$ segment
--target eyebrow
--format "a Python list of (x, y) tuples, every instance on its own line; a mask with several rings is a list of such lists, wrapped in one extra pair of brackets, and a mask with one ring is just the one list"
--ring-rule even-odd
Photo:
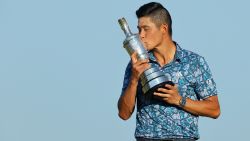
[(137, 26), (138, 29), (142, 28), (146, 28), (150, 26), (144, 25), (143, 26), (139, 27), (141, 26)]

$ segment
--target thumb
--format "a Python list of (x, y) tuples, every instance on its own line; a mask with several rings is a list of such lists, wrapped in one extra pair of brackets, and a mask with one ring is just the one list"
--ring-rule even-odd
[(138, 52), (134, 51), (131, 56), (131, 59), (133, 64), (137, 62), (137, 53)]

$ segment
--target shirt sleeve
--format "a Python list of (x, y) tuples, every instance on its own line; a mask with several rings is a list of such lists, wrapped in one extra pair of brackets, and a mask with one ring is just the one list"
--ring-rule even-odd
[(194, 73), (194, 74), (196, 78), (196, 85), (195, 90), (197, 94), (200, 99), (205, 99), (211, 96), (217, 95), (216, 83), (215, 83), (213, 78), (212, 75), (211, 71), (207, 63), (203, 57), (199, 57), (198, 60), (197, 70)]
[(131, 62), (129, 62), (126, 68), (124, 76), (123, 84), (121, 94), (122, 95), (128, 86), (130, 79), (131, 73), (131, 69), (132, 65), (131, 67)]

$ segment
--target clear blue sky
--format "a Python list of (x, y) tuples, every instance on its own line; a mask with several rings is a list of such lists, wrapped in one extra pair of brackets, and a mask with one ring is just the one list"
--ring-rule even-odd
[[(135, 115), (127, 121), (123, 121), (117, 117), (117, 101), (120, 95), (123, 76), (129, 57), (122, 46), (124, 35), (117, 22), (118, 18), (125, 17), (129, 23), (132, 31), (136, 33), (137, 20), (134, 11), (149, 0), (136, 1), (132, 0), (89, 1), (77, 0), (0, 0), (0, 141), (96, 141), (100, 140), (111, 141), (134, 141)], [(190, 1), (162, 0), (161, 2), (171, 13), (173, 20), (173, 37), (183, 48), (194, 51), (205, 57), (212, 71), (218, 88), (222, 114), (218, 120), (201, 117), (199, 124), (201, 138), (200, 141), (218, 141), (225, 140), (229, 141), (242, 140), (247, 140), (250, 129), (249, 91), (250, 53), (250, 29), (249, 8), (250, 2), (246, 0), (212, 0), (206, 1), (194, 0)]]

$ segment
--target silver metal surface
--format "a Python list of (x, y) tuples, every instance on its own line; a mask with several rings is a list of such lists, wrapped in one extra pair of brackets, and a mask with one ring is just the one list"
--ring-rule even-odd
[(146, 70), (141, 74), (140, 78), (141, 80), (146, 79), (147, 76), (155, 72), (160, 71), (158, 68), (154, 67), (150, 67), (150, 68)]
[(145, 79), (141, 79), (141, 83), (143, 87), (147, 82), (151, 81), (151, 80), (161, 76), (164, 76), (165, 77), (163, 72), (159, 71), (152, 73), (146, 77), (143, 78)]
[(132, 32), (131, 32), (129, 27), (125, 19), (126, 18), (122, 18), (118, 20), (119, 24), (120, 24), (121, 28), (124, 32), (126, 36), (126, 38), (123, 43), (124, 45), (124, 47), (127, 51), (130, 56), (131, 56), (134, 51), (138, 52), (137, 53), (137, 59), (140, 60), (144, 60), (149, 58), (148, 52), (147, 51), (144, 47), (141, 41), (140, 40), (139, 35), (137, 34), (132, 34)]
[(168, 78), (164, 76), (160, 76), (162, 77), (158, 77), (150, 81), (144, 85), (142, 89), (144, 93), (146, 93), (152, 88), (158, 85), (159, 84), (164, 83), (162, 82), (167, 82), (168, 80)]

